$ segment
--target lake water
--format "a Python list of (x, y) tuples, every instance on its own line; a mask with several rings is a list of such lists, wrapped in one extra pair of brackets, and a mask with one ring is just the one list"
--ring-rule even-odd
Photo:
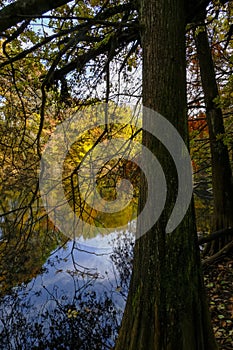
[(122, 317), (126, 299), (131, 271), (134, 240), (133, 227), (123, 232), (113, 232), (106, 236), (98, 235), (90, 240), (82, 237), (75, 241), (69, 240), (55, 230), (50, 228), (47, 221), (47, 232), (43, 221), (29, 229), (28, 222), (25, 227), (21, 224), (20, 230), (17, 221), (18, 213), (12, 221), (3, 215), (1, 221), (1, 264), (0, 284), (1, 288), (0, 307), (0, 350), (33, 349), (110, 349), (114, 344)]
[[(49, 149), (50, 162), (41, 163), (37, 154), (36, 145), (30, 133), (23, 136), (22, 142), (9, 132), (4, 136), (5, 144), (1, 142), (0, 177), (0, 350), (67, 349), (93, 350), (110, 349), (114, 344), (121, 321), (127, 295), (132, 265), (135, 226), (140, 179), (140, 170), (137, 164), (138, 151), (126, 142), (120, 156), (113, 143), (114, 156), (109, 158), (109, 153), (105, 154), (106, 145), (119, 133), (119, 137), (127, 136), (127, 140), (131, 140), (131, 136), (141, 139), (137, 130), (129, 125), (122, 128), (120, 123), (109, 128), (109, 135), (104, 134), (103, 126), (86, 131), (68, 151), (58, 137), (53, 138), (58, 142)], [(63, 229), (63, 222), (73, 225), (73, 221), (68, 219), (76, 215), (92, 228), (89, 232), (75, 227), (74, 235), (67, 234)], [(97, 157), (88, 161), (83, 155), (96, 148), (95, 141), (102, 134), (104, 148), (97, 152)], [(66, 155), (64, 162), (58, 161), (61, 153)], [(94, 184), (96, 189), (94, 198), (90, 184)], [(46, 204), (51, 198), (54, 202), (47, 209)], [(78, 171), (81, 162), (84, 170), (81, 175)], [(113, 206), (113, 211), (106, 211), (109, 203)], [(66, 152), (60, 152), (60, 143), (64, 146)], [(65, 204), (66, 212), (59, 211), (60, 207)], [(63, 163), (59, 174), (54, 170)], [(97, 174), (93, 178), (93, 169), (99, 169)], [(62, 224), (58, 226), (56, 220), (59, 217)], [(56, 201), (61, 198), (59, 189), (63, 189), (61, 201)], [(51, 207), (56, 215), (51, 218)], [(87, 178), (87, 165), (91, 175)], [(48, 141), (44, 135), (43, 146)], [(92, 207), (93, 199), (97, 206)], [(73, 131), (76, 136), (76, 126)], [(16, 145), (11, 150), (11, 144)], [(75, 236), (76, 240), (69, 239)], [(49, 167), (43, 167), (48, 163)]]

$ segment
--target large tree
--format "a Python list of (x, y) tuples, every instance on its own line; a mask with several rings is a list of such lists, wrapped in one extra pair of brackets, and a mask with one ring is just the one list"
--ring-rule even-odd
[[(208, 350), (217, 348), (212, 332), (205, 296), (199, 258), (193, 212), (191, 206), (180, 225), (170, 234), (166, 234), (165, 229), (174, 201), (176, 171), (163, 148), (147, 133), (144, 137), (144, 144), (154, 152), (161, 160), (169, 186), (170, 196), (165, 209), (161, 217), (154, 227), (136, 242), (133, 273), (122, 325), (115, 350), (153, 349), (160, 350), (195, 350), (199, 349)], [(177, 128), (187, 142), (185, 63), (185, 29), (186, 15), (185, 4), (183, 0), (174, 1), (168, 0), (142, 0), (140, 6), (140, 18), (143, 53), (143, 105), (159, 112)], [(146, 194), (143, 187), (141, 195), (141, 206), (145, 203)], [(140, 234), (140, 224), (137, 228)]]

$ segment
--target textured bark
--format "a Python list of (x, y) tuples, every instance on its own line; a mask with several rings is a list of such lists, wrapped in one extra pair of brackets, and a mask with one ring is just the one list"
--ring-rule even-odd
[[(192, 205), (179, 227), (170, 234), (165, 234), (165, 227), (169, 217), (175, 201), (177, 187), (176, 170), (164, 147), (157, 142), (148, 134), (143, 134), (143, 143), (154, 152), (162, 165), (166, 177), (168, 189), (168, 198), (165, 209), (155, 226), (145, 235), (136, 241), (133, 272), (125, 312), (115, 350), (123, 350), (216, 350), (217, 346), (214, 339), (204, 290), (193, 210)], [(143, 105), (157, 111), (170, 121), (178, 130), (183, 138), (187, 140), (185, 61), (185, 24), (186, 20), (185, 5), (184, 0), (141, 0), (141, 9), (142, 38), (143, 54)], [(142, 208), (146, 199), (145, 187), (142, 185), (141, 204)], [(141, 232), (139, 223), (137, 232)]]
[(29, 16), (29, 20), (32, 17), (36, 17), (41, 15), (45, 13), (50, 10), (54, 9), (63, 5), (64, 5), (72, 0), (18, 0), (0, 10), (0, 31), (2, 32), (21, 22)]
[[(204, 22), (203, 25), (198, 28), (195, 40), (196, 40), (197, 52), (200, 68), (201, 78), (205, 101), (207, 122), (209, 131), (212, 168), (212, 184), (214, 205), (213, 226), (214, 231), (225, 228), (233, 227), (233, 186), (231, 168), (227, 146), (223, 142), (222, 140), (217, 138), (218, 135), (224, 135), (225, 133), (222, 111), (217, 105), (215, 100), (219, 95), (215, 74), (214, 66), (206, 29)], [(215, 253), (231, 240), (232, 240), (232, 236), (224, 236), (211, 244), (211, 253)]]

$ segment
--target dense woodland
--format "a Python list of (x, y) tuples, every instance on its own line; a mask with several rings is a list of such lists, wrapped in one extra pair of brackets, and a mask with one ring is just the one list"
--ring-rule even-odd
[[(126, 1), (98, 0), (49, 0), (1, 0), (0, 5), (0, 265), (0, 299), (8, 298), (13, 304), (15, 288), (25, 285), (41, 272), (52, 251), (71, 242), (50, 218), (42, 202), (39, 183), (43, 154), (55, 130), (75, 114), (80, 116), (76, 129), (83, 130), (92, 121), (94, 108), (104, 103), (109, 107), (103, 111), (106, 118), (114, 112), (121, 123), (104, 127), (93, 127), (85, 131), (72, 146), (65, 159), (62, 179), (67, 201), (74, 212), (96, 229), (85, 238), (93, 238), (101, 227), (118, 227), (136, 218), (147, 202), (147, 186), (136, 160), (118, 159), (117, 155), (100, 169), (96, 181), (99, 192), (106, 201), (114, 201), (117, 197), (116, 183), (123, 178), (131, 182), (133, 189), (133, 198), (129, 206), (113, 217), (92, 208), (80, 195), (78, 189), (82, 184), (77, 175), (77, 170), (91, 150), (101, 143), (117, 137), (140, 142), (158, 158), (166, 177), (168, 193), (166, 203), (159, 219), (144, 236), (140, 235), (143, 223), (137, 222), (136, 242), (123, 235), (122, 240), (114, 242), (114, 253), (110, 256), (120, 276), (118, 288), (126, 303), (123, 318), (115, 312), (112, 297), (97, 303), (95, 289), (85, 293), (85, 303), (81, 300), (79, 287), (75, 299), (82, 311), (78, 313), (74, 305), (60, 304), (54, 313), (49, 315), (52, 326), (50, 339), (32, 346), (26, 344), (26, 338), (38, 333), (38, 339), (44, 336), (38, 325), (26, 331), (17, 326), (25, 337), (10, 345), (11, 332), (2, 321), (2, 345), (4, 349), (28, 349), (103, 349), (130, 350), (200, 350), (233, 349), (233, 276), (232, 272), (233, 256), (233, 74), (233, 1), (133, 0)], [(173, 161), (164, 146), (142, 127), (131, 127), (130, 105), (147, 107), (161, 114), (177, 129), (190, 151), (193, 170), (193, 199), (183, 220), (171, 233), (166, 233), (166, 225), (176, 201), (178, 189), (178, 176)], [(75, 244), (71, 254), (76, 273), (70, 275), (75, 285), (77, 278), (96, 280), (97, 276), (75, 264)], [(54, 150), (54, 159), (59, 158), (59, 150)], [(106, 341), (110, 336), (114, 338), (114, 344)]]

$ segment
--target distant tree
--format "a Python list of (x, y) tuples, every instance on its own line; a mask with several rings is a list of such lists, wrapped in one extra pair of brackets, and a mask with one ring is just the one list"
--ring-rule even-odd
[[(224, 125), (222, 109), (219, 105), (219, 93), (215, 75), (214, 65), (210, 48), (206, 26), (204, 20), (196, 29), (195, 39), (197, 48), (197, 56), (199, 61), (202, 84), (206, 109), (206, 115), (209, 132), (211, 155), (212, 179), (212, 185), (214, 206), (213, 221), (213, 230), (215, 231), (233, 226), (233, 182), (229, 155), (227, 146), (224, 142), (225, 129)], [(224, 237), (214, 241), (211, 248), (211, 254), (215, 253), (233, 238), (224, 236)], [(203, 20), (207, 16), (203, 13)]]

